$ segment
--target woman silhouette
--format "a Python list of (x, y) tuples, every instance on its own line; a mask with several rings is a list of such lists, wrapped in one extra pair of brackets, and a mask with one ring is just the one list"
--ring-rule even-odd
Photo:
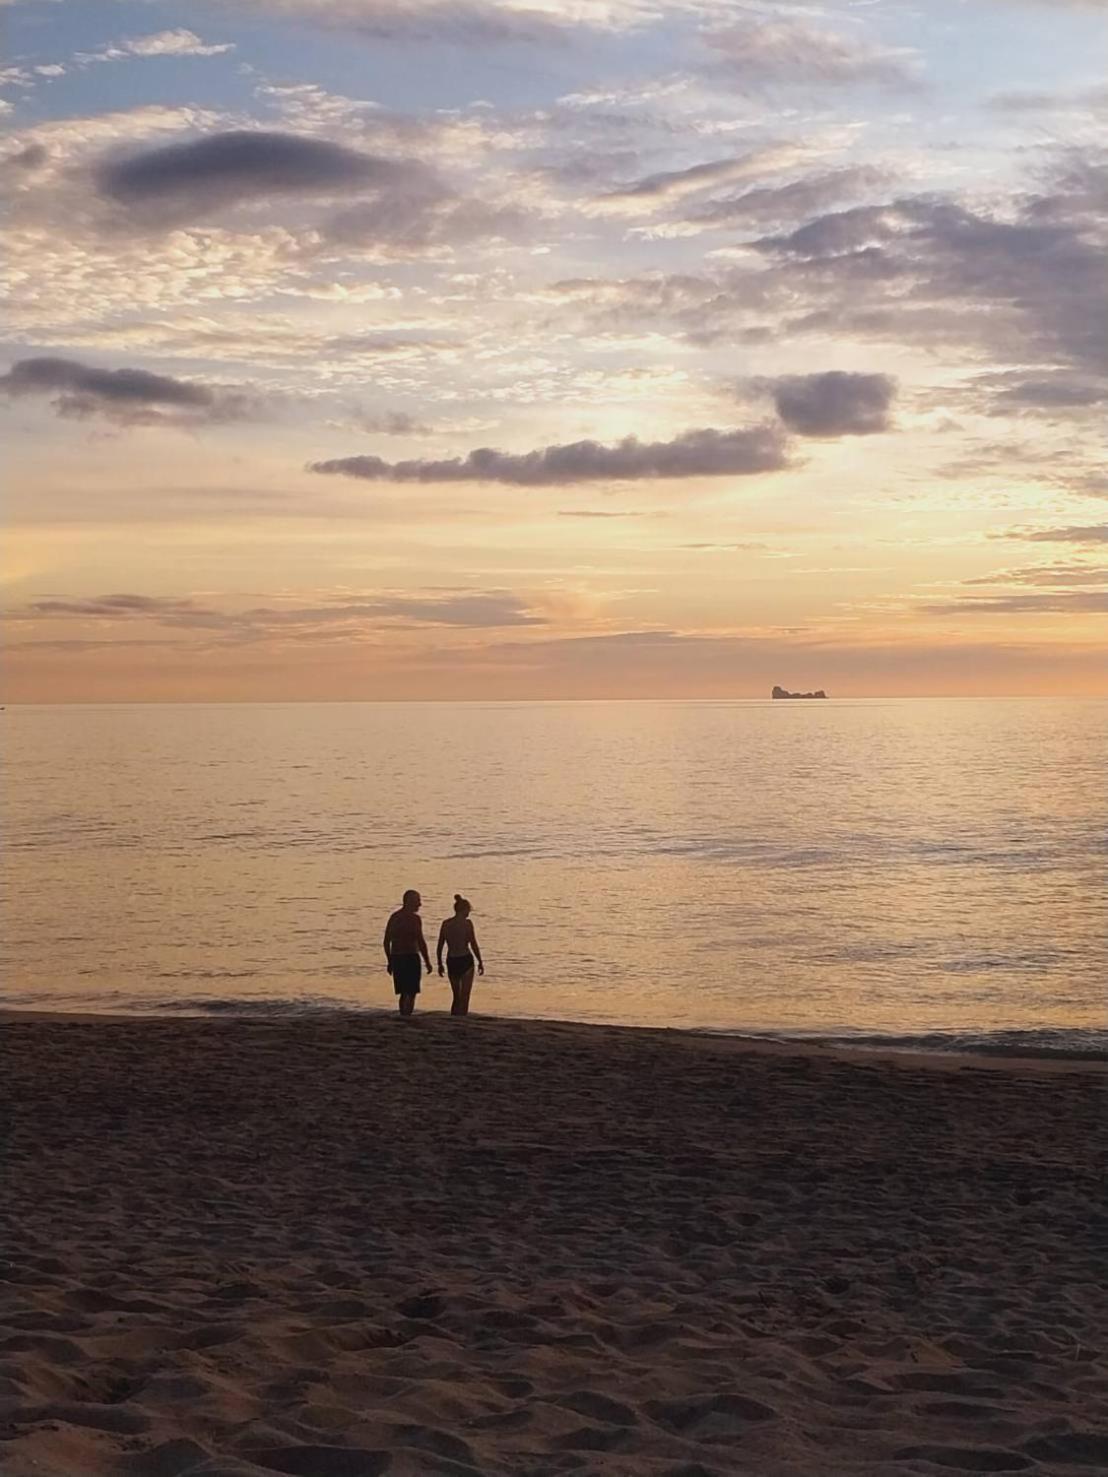
[(453, 996), (451, 1014), (455, 1016), (468, 1015), (476, 959), (477, 970), (482, 976), (485, 968), (470, 917), (471, 903), (459, 894), (454, 894), (454, 916), (443, 921), (437, 941), (437, 966), (440, 977), (444, 974), (443, 952), (446, 947), (446, 972), (449, 978)]

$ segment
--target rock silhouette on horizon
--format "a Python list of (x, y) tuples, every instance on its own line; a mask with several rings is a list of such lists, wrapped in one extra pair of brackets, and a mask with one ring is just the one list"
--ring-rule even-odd
[(774, 685), (771, 695), (773, 699), (803, 700), (808, 699), (826, 699), (828, 694), (822, 689), (809, 692), (791, 692), (779, 686)]

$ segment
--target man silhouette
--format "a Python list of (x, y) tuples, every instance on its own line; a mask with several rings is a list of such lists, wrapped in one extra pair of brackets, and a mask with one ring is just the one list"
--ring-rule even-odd
[(390, 915), (386, 926), (383, 942), (387, 963), (387, 969), (393, 980), (400, 1016), (409, 1018), (413, 1013), (416, 995), (420, 992), (423, 964), (430, 975), (431, 965), (419, 914), (422, 900), (418, 892), (410, 889), (404, 893), (401, 908)]

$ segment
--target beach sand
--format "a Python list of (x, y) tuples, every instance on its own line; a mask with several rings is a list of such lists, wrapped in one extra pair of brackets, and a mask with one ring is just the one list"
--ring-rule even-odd
[(363, 1477), (439, 1474), (750, 1474), (1099, 1473), (1108, 1468), (1108, 1361), (1102, 1348), (1104, 1244), (1094, 1238), (1104, 1079), (1093, 1065), (896, 1059), (663, 1032), (424, 1014), (406, 1024), (386, 1015), (260, 1020), (141, 1020), (9, 1017), (2, 1032), (7, 1156), (0, 1373), (0, 1467), (8, 1477), (53, 1474)]

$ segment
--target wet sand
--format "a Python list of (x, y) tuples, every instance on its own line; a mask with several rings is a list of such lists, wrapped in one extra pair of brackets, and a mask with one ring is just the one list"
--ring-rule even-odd
[(383, 1016), (267, 1021), (8, 1017), (2, 1031), (7, 1139), (0, 1330), (0, 1467), (8, 1477), (90, 1474), (337, 1477), (591, 1473), (671, 1477), (1018, 1472), (1084, 1477), (1108, 1469), (1108, 1360), (1103, 1349), (1105, 1240), (1093, 1213), (1103, 1186), (1104, 1074), (1091, 1064), (895, 1058), (659, 1032), (423, 1014), (408, 1024)]

